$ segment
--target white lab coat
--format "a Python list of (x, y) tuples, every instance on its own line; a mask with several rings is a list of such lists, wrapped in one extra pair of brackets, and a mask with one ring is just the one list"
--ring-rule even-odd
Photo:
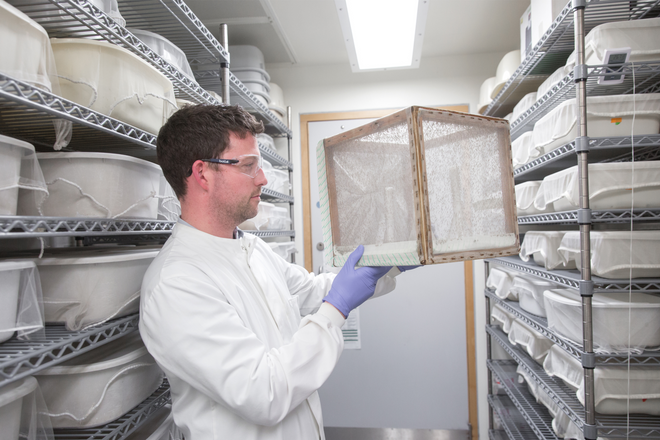
[[(147, 348), (168, 377), (171, 387), (174, 420), (188, 440), (232, 439), (251, 440), (291, 440), (324, 439), (320, 401), (317, 390), (329, 376), (336, 364), (343, 348), (343, 340), (340, 328), (344, 321), (342, 315), (322, 300), (329, 290), (335, 275), (325, 274), (314, 276), (301, 267), (289, 263), (273, 252), (264, 241), (248, 233), (237, 239), (219, 238), (179, 223), (145, 275), (141, 291), (140, 332)], [(379, 293), (393, 290), (395, 281), (386, 275), (378, 285)]]

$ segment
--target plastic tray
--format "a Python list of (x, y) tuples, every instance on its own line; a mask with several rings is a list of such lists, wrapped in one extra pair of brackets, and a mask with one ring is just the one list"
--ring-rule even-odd
[(528, 181), (515, 186), (517, 212), (519, 216), (539, 214), (548, 211), (544, 210), (538, 209), (533, 205), (542, 181)]
[(553, 283), (542, 280), (533, 276), (517, 273), (514, 279), (510, 290), (517, 295), (520, 307), (524, 310), (535, 315), (543, 317), (547, 316), (545, 309), (543, 291), (558, 287)]
[(572, 269), (576, 268), (575, 262), (571, 260), (564, 260), (558, 251), (559, 247), (566, 232), (562, 231), (530, 231), (525, 234), (520, 252), (520, 256), (523, 261), (527, 262), (531, 256), (536, 264), (544, 267), (548, 270), (559, 269)]
[(488, 277), (486, 281), (486, 287), (493, 290), (497, 296), (503, 299), (507, 299), (517, 301), (518, 297), (511, 289), (514, 278), (514, 272), (500, 266), (491, 266)]
[(4, 386), (0, 390), (0, 423), (2, 439), (18, 440), (21, 426), (22, 404), (24, 397), (35, 391), (38, 385), (37, 380), (30, 376)]
[(549, 350), (554, 344), (552, 341), (527, 325), (518, 319), (514, 319), (512, 323), (508, 334), (508, 338), (511, 343), (523, 347), (525, 350), (537, 363), (542, 364)]

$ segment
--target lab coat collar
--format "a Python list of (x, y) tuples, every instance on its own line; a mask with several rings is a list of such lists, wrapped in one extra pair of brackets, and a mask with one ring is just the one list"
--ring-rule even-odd
[(247, 250), (249, 258), (255, 246), (256, 237), (250, 234), (246, 234), (236, 227), (235, 234), (236, 238), (229, 239), (215, 236), (202, 231), (194, 227), (183, 220), (179, 219), (172, 232), (173, 237), (182, 238), (184, 242), (188, 242), (197, 246), (208, 247), (218, 247), (235, 252), (239, 252), (243, 249)]

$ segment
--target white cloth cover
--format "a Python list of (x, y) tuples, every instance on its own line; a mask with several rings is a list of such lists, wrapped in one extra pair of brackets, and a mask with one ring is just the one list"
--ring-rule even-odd
[(488, 106), (492, 102), (492, 98), (490, 96), (493, 89), (497, 80), (497, 77), (492, 77), (485, 80), (482, 84), (480, 88), (480, 95), (477, 112), (482, 115)]
[(2, 288), (0, 295), (0, 343), (8, 340), (18, 331), (18, 338), (25, 339), (36, 336), (43, 336), (44, 318), (41, 286), (36, 266), (33, 262), (24, 260), (6, 261), (0, 262), (0, 284)]
[[(645, 349), (654, 349), (660, 345), (660, 297), (637, 292), (629, 293), (595, 293), (592, 302), (594, 350), (601, 353), (624, 352), (640, 353)], [(544, 291), (544, 304), (550, 329), (560, 335), (581, 345), (583, 340), (582, 317), (582, 300), (577, 291), (568, 289), (552, 289)]]
[[(591, 266), (593, 274), (604, 278), (615, 279), (622, 279), (648, 277), (660, 277), (660, 231), (591, 231), (590, 237), (591, 249)], [(565, 234), (558, 249), (561, 260), (566, 263), (575, 263), (577, 268), (580, 269), (580, 235), (578, 231), (572, 231)]]
[(497, 296), (503, 299), (507, 299), (517, 301), (518, 299), (517, 295), (511, 292), (511, 287), (513, 282), (515, 270), (513, 271), (501, 266), (491, 266), (488, 277), (486, 281), (486, 287), (493, 290)]
[(184, 52), (179, 48), (161, 35), (144, 30), (132, 28), (126, 29), (132, 33), (153, 51), (166, 61), (178, 69), (187, 77), (194, 82), (196, 82), (191, 68)]
[(9, 440), (19, 439), (32, 440), (52, 440), (54, 437), (51, 423), (42, 394), (37, 381), (34, 377), (29, 376), (7, 384), (0, 388), (0, 416), (1, 438)]
[(251, 219), (247, 220), (239, 225), (239, 229), (248, 231), (253, 230), (264, 230), (268, 229), (268, 225), (270, 218), (274, 215), (274, 211), (275, 205), (271, 203), (266, 202), (262, 202), (259, 203), (257, 215)]
[(544, 298), (543, 293), (545, 290), (555, 288), (555, 284), (541, 279), (534, 276), (522, 273), (518, 273), (514, 278), (513, 283), (511, 287), (511, 291), (518, 296), (519, 304), (522, 309), (535, 315), (545, 317), (546, 315), (544, 304)]
[(511, 325), (508, 335), (508, 339), (512, 344), (522, 346), (526, 351), (537, 363), (542, 364), (549, 350), (554, 344), (552, 341), (527, 325), (518, 319), (514, 319)]
[(569, 69), (564, 66), (562, 66), (554, 72), (541, 84), (537, 90), (537, 100), (542, 98), (556, 85), (560, 82), (570, 73), (571, 69)]
[(18, 198), (27, 197), (34, 206), (40, 204), (48, 195), (48, 190), (34, 148), (31, 144), (6, 136), (0, 135), (0, 215), (16, 215), (18, 206)]
[[(589, 126), (589, 135), (593, 137), (616, 136), (628, 136), (632, 133), (630, 127), (634, 127), (634, 134), (658, 134), (658, 120), (660, 120), (660, 94), (656, 93), (648, 94), (595, 96), (587, 97), (587, 122)], [(534, 124), (532, 145), (540, 154), (544, 154), (555, 148), (573, 140), (576, 134), (577, 108), (575, 98), (564, 101)], [(625, 118), (625, 121), (616, 122), (612, 118)], [(635, 115), (634, 125), (632, 120)]]
[(518, 168), (523, 165), (528, 163), (540, 156), (539, 152), (533, 146), (533, 131), (528, 131), (517, 137), (512, 143), (512, 155), (514, 168)]
[[(626, 414), (628, 401), (630, 399), (630, 413), (660, 415), (660, 369), (654, 366), (636, 366), (628, 368), (627, 366), (597, 366), (594, 371), (594, 380), (595, 406), (596, 412), (603, 414)], [(544, 369), (549, 375), (559, 377), (572, 387), (577, 389), (576, 395), (581, 404), (584, 405), (584, 370), (579, 360), (572, 357), (558, 346), (554, 346), (550, 350), (543, 364)]]
[[(645, 161), (643, 162), (622, 162), (589, 164), (589, 205), (592, 210), (620, 209), (657, 207), (660, 200), (660, 161)], [(535, 209), (558, 211), (574, 210), (579, 208), (579, 184), (578, 167), (574, 166), (547, 176), (543, 180), (538, 189), (534, 203)]]
[(521, 259), (526, 262), (529, 261), (530, 256), (533, 256), (534, 262), (539, 265), (544, 267), (548, 270), (559, 269), (573, 269), (576, 267), (574, 261), (563, 259), (557, 251), (566, 232), (564, 231), (530, 231), (525, 234), (520, 252)]
[[(248, 233), (234, 240), (215, 237), (179, 223), (146, 274), (142, 285), (140, 332), (147, 347), (168, 377), (172, 391), (174, 420), (188, 440), (239, 438), (244, 440), (295, 439), (324, 438), (320, 402), (316, 391), (330, 375), (343, 348), (341, 328), (345, 320), (331, 305), (320, 303), (331, 287), (335, 274), (314, 275), (276, 255), (264, 241)], [(377, 293), (394, 289), (395, 281), (387, 275), (378, 282)]]
[(496, 72), (496, 78), (495, 85), (490, 95), (490, 98), (494, 99), (500, 92), (506, 83), (520, 65), (521, 61), (521, 52), (519, 49), (506, 53), (499, 63)]
[(516, 317), (505, 310), (499, 305), (495, 304), (492, 308), (491, 313), (492, 325), (499, 325), (505, 333), (509, 333), (512, 324)]
[(537, 92), (531, 92), (526, 95), (514, 106), (510, 121), (515, 121), (526, 111), (535, 104), (537, 97)]
[[(589, 65), (600, 65), (605, 63), (604, 57), (606, 49), (613, 49), (631, 47), (629, 62), (657, 61), (660, 51), (658, 43), (660, 39), (660, 18), (650, 18), (650, 19), (619, 21), (602, 24), (592, 29), (585, 38), (585, 63)], [(565, 66), (572, 69), (575, 65), (576, 59), (575, 53), (571, 53)]]
[(519, 216), (539, 214), (548, 211), (545, 209), (537, 209), (534, 204), (540, 186), (542, 181), (529, 181), (516, 185), (515, 188), (517, 212)]

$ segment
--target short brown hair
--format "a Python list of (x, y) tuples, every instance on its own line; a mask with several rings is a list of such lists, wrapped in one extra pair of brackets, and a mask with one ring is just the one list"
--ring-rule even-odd
[(170, 117), (160, 130), (157, 139), (157, 157), (165, 177), (179, 199), (183, 198), (186, 193), (186, 180), (189, 175), (194, 162), (201, 159), (218, 158), (229, 145), (229, 134), (233, 133), (243, 139), (248, 133), (254, 136), (264, 131), (263, 123), (259, 122), (249, 113), (238, 105), (234, 106), (200, 104), (198, 105), (187, 105), (181, 108)]

